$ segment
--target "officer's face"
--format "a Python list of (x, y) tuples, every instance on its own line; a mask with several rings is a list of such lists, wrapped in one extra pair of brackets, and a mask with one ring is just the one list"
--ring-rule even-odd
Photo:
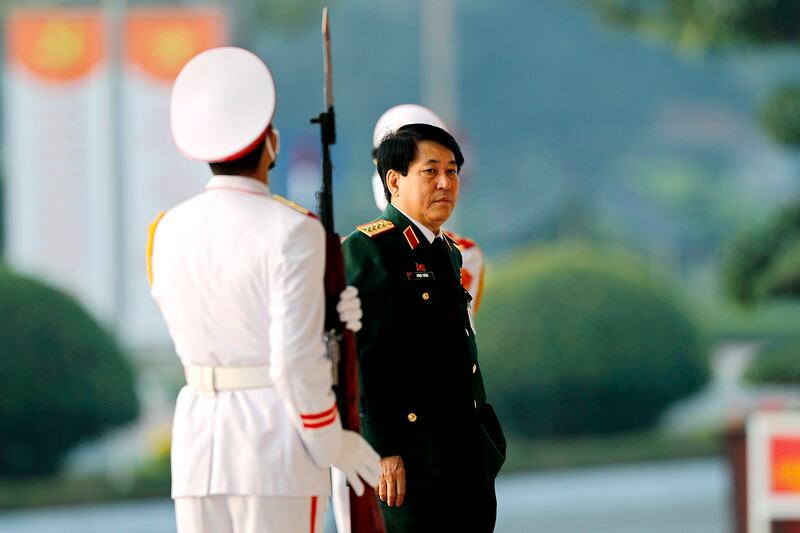
[(406, 177), (391, 169), (387, 174), (387, 183), (392, 194), (392, 204), (433, 231), (438, 232), (439, 228), (451, 215), (457, 201), (459, 186), (459, 177), (454, 155), (450, 150), (437, 143), (429, 141), (420, 141), (417, 147), (417, 155), (410, 165)]

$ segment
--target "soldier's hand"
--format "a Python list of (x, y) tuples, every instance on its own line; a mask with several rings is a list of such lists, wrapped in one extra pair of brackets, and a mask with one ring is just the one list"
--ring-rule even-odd
[(382, 501), (386, 502), (388, 506), (401, 506), (403, 502), (406, 491), (406, 483), (403, 459), (399, 456), (390, 456), (380, 460), (381, 471), (378, 488), (379, 497)]
[(342, 447), (338, 457), (331, 465), (343, 472), (348, 482), (358, 497), (364, 493), (364, 482), (373, 487), (377, 485), (379, 478), (379, 456), (361, 435), (352, 431), (344, 430), (342, 436)]
[(360, 298), (358, 296), (358, 289), (353, 286), (347, 286), (340, 294), (340, 299), (336, 307), (340, 320), (345, 326), (348, 329), (355, 333), (359, 331), (362, 326), (361, 319), (363, 315)]

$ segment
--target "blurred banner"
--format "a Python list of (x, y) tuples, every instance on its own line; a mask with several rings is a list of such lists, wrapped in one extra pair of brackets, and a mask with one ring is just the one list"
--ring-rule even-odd
[(169, 107), (172, 84), (179, 71), (191, 57), (203, 50), (224, 44), (226, 40), (226, 19), (222, 12), (214, 9), (145, 8), (128, 10), (125, 22), (124, 64), (122, 74), (122, 144), (124, 216), (124, 279), (118, 280), (124, 287), (124, 304), (122, 339), (127, 346), (144, 347), (168, 342), (166, 327), (149, 294), (144, 257), (148, 226), (157, 214), (200, 192), (211, 175), (208, 166), (188, 160), (180, 154), (172, 141), (169, 124)]
[(92, 9), (19, 9), (8, 17), (5, 116), (8, 260), (13, 267), (42, 279), (72, 294), (106, 325), (114, 326), (125, 345), (138, 349), (167, 344), (167, 330), (148, 292), (144, 254), (149, 223), (161, 212), (201, 191), (210, 174), (208, 166), (186, 160), (176, 149), (169, 130), (169, 105), (172, 82), (186, 61), (200, 51), (226, 43), (226, 17), (221, 10), (209, 8), (147, 8), (118, 13)]
[(98, 9), (74, 10), (17, 10), (8, 17), (6, 31), (5, 120), (7, 211), (7, 258), (12, 266), (56, 285), (76, 297), (99, 318), (109, 321), (114, 306), (112, 269), (113, 237), (111, 196), (112, 191), (110, 71), (103, 15)]

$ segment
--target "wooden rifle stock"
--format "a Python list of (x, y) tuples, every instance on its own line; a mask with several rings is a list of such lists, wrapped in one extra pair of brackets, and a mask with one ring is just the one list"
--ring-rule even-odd
[[(325, 327), (329, 350), (333, 357), (334, 383), (342, 424), (345, 429), (360, 432), (358, 369), (355, 336), (345, 328), (339, 319), (336, 308), (341, 292), (347, 287), (340, 239), (334, 228), (332, 178), (332, 165), (330, 157), (330, 146), (335, 143), (335, 116), (333, 108), (332, 75), (328, 18), (327, 8), (323, 8), (323, 20), (322, 24), (326, 111), (310, 121), (320, 125), (322, 152), (322, 187), (318, 194), (318, 212), (326, 233), (326, 261), (325, 278), (326, 310)], [(360, 498), (349, 488), (351, 533), (385, 533), (385, 527), (373, 488), (365, 484), (365, 492)]]

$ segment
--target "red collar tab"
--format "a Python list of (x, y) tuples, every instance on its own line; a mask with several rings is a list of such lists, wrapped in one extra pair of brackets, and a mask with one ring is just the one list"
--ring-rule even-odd
[(409, 245), (412, 250), (416, 248), (419, 244), (419, 240), (416, 235), (411, 225), (409, 225), (403, 232), (404, 235)]

